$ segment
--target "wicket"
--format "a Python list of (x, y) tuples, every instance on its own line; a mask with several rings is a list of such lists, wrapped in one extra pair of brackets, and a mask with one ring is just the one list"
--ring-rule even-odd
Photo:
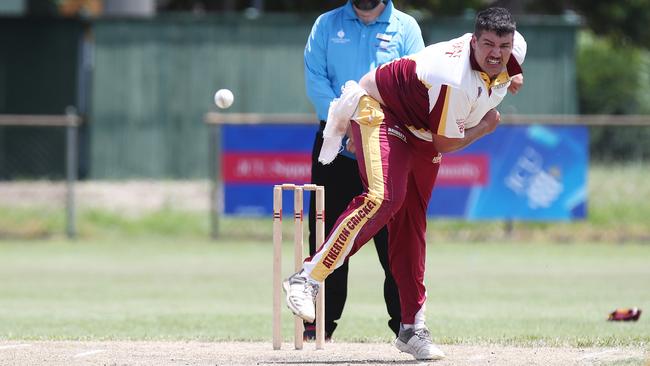
[[(315, 191), (316, 200), (315, 201), (316, 243), (318, 248), (325, 240), (324, 223), (324, 187), (313, 184), (298, 185), (292, 184), (274, 185), (273, 218), (273, 292), (273, 349), (277, 350), (281, 348), (282, 339), (281, 332), (282, 279), (281, 272), (282, 238), (282, 190), (293, 190), (294, 194), (294, 256), (295, 270), (299, 271), (302, 266), (303, 256), (303, 191)], [(316, 302), (316, 349), (323, 349), (325, 337), (324, 326), (324, 283), (321, 283)], [(303, 320), (295, 315), (294, 326), (294, 341), (295, 349), (303, 349)]]

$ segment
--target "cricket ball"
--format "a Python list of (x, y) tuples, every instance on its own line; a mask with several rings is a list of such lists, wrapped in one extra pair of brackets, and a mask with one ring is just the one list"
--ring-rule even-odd
[(232, 92), (228, 89), (220, 89), (215, 93), (214, 97), (214, 101), (217, 106), (222, 109), (224, 109), (229, 108), (232, 104), (234, 100), (234, 96)]

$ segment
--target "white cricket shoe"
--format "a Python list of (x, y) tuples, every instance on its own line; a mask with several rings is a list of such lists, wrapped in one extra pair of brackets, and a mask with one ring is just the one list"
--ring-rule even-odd
[(413, 355), (416, 360), (440, 360), (446, 356), (432, 341), (431, 336), (427, 328), (414, 329), (414, 328), (405, 329), (401, 328), (395, 343), (396, 348), (403, 352)]
[(314, 322), (315, 318), (315, 302), (319, 287), (318, 282), (310, 279), (301, 271), (287, 278), (283, 283), (283, 287), (286, 294), (286, 299), (287, 307), (297, 316), (308, 322)]

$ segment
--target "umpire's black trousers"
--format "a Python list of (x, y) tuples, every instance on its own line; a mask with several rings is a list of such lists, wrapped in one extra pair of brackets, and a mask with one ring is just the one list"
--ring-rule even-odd
[[(357, 161), (344, 156), (338, 155), (332, 163), (325, 165), (318, 162), (318, 157), (323, 141), (322, 132), (325, 124), (323, 120), (316, 135), (312, 153), (312, 167), (311, 171), (312, 183), (325, 186), (325, 235), (329, 233), (339, 216), (345, 209), (352, 199), (363, 192), (363, 187), (358, 170)], [(347, 295), (348, 261), (346, 260), (344, 264), (327, 277), (325, 284), (325, 331), (328, 338), (332, 335), (342, 314)], [(397, 337), (401, 318), (400, 313), (400, 306), (398, 290), (390, 270), (388, 262), (388, 233), (385, 226), (373, 238), (379, 259), (385, 273), (384, 288), (384, 296), (388, 313), (390, 317), (388, 324)], [(310, 199), (309, 230), (309, 239), (310, 255), (316, 251), (315, 234), (315, 194), (312, 190)]]

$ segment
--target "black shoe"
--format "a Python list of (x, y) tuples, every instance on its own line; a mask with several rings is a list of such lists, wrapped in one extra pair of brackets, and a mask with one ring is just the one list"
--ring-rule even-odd
[[(315, 341), (316, 337), (316, 327), (314, 323), (308, 323), (304, 325), (303, 340), (306, 341)], [(331, 333), (326, 332), (325, 336), (325, 340), (326, 342), (330, 342), (332, 337)]]
[(311, 341), (316, 339), (316, 328), (314, 324), (305, 324), (303, 335), (303, 340), (306, 341)]

